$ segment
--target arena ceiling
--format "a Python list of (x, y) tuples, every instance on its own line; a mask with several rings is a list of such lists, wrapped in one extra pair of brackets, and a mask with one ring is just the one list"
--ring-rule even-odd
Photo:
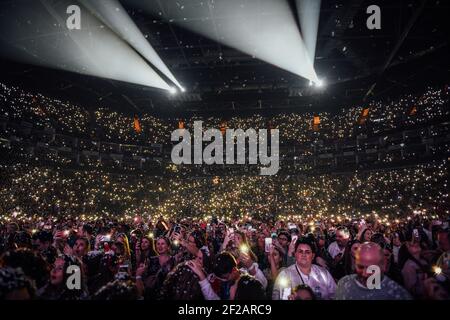
[[(162, 18), (157, 12), (167, 14), (201, 6), (214, 7), (214, 1), (226, 1), (242, 7), (262, 0), (157, 0), (156, 14), (151, 14), (133, 6), (132, 0), (121, 0), (122, 5), (170, 70), (188, 91), (184, 94), (172, 95), (147, 87), (28, 65), (16, 62), (10, 57), (3, 57), (0, 63), (1, 71), (0, 80), (90, 107), (104, 105), (131, 113), (149, 112), (164, 115), (175, 115), (187, 113), (200, 113), (222, 115), (237, 113), (267, 113), (285, 111), (331, 111), (347, 105), (364, 104), (366, 100), (392, 97), (402, 92), (435, 84), (442, 84), (449, 80), (448, 43), (449, 19), (447, 15), (450, 3), (442, 0), (418, 0), (380, 1), (346, 0), (339, 1), (322, 0), (315, 60), (314, 64), (318, 75), (326, 80), (326, 86), (320, 88), (310, 87), (307, 80), (237, 50), (201, 36)], [(366, 25), (368, 5), (377, 4), (381, 9), (381, 30), (369, 30)], [(8, 8), (14, 1), (0, 1), (0, 19), (8, 13)], [(228, 17), (218, 17), (211, 8), (209, 18), (213, 26)], [(2, 49), (8, 46), (3, 40), (8, 30), (0, 30), (0, 43)], [(45, 41), (57, 41), (64, 35), (52, 34)], [(17, 17), (17, 24), (26, 23), (26, 17)], [(292, 0), (291, 7), (296, 5)]]

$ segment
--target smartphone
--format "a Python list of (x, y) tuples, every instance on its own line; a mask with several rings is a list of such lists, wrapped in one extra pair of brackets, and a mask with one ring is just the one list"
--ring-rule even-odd
[(265, 238), (265, 251), (267, 254), (270, 250), (271, 244), (272, 246), (273, 239), (269, 237), (270, 238)]
[(291, 238), (291, 242), (293, 243), (297, 243), (296, 242), (298, 238), (298, 236), (297, 235), (293, 235)]
[(413, 237), (415, 238), (419, 238), (419, 234), (418, 229), (414, 229), (413, 232)]
[(229, 230), (230, 234), (234, 233), (234, 228), (230, 227)]
[(118, 271), (119, 272), (128, 273), (129, 265), (120, 265)]

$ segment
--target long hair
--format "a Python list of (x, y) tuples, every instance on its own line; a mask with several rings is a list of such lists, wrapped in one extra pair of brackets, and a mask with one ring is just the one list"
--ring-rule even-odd
[[(365, 238), (364, 240), (365, 235), (368, 231), (372, 231), (371, 230), (366, 228), (361, 234), (358, 240), (362, 243), (366, 242)], [(367, 240), (370, 241), (370, 240), (371, 239)]]
[(352, 254), (351, 249), (353, 245), (357, 243), (361, 243), (359, 240), (355, 239), (356, 240), (349, 241), (346, 248), (345, 249), (344, 254), (344, 258), (343, 256), (344, 262), (345, 274), (348, 275), (355, 273), (355, 270), (353, 270), (352, 265)]
[[(252, 250), (247, 237), (245, 233), (239, 230), (238, 229), (235, 233), (240, 235), (242, 239), (241, 246), (243, 245), (247, 247), (248, 248), (248, 252), (247, 253), (254, 262), (258, 262), (258, 259), (256, 255)], [(239, 256), (239, 252), (234, 252), (235, 255)], [(235, 248), (238, 250), (240, 250), (240, 248)], [(238, 258), (237, 256), (236, 258)]]
[[(62, 254), (57, 257), (57, 259), (61, 259), (64, 261), (63, 270), (63, 280), (61, 284), (57, 286), (55, 286), (50, 283), (45, 287), (44, 286), (43, 291), (40, 296), (45, 299), (64, 300), (80, 300), (84, 299), (87, 295), (87, 289), (84, 272), (81, 261), (77, 257), (64, 254)], [(70, 289), (66, 286), (69, 278), (72, 274), (68, 272), (68, 268), (72, 266), (76, 266), (80, 269), (81, 284), (80, 288), (76, 288)]]
[(206, 238), (203, 232), (199, 230), (195, 230), (191, 232), (189, 236), (191, 236), (193, 237), (197, 248), (199, 249), (206, 245)]
[[(169, 238), (165, 236), (161, 236), (157, 238), (154, 242), (154, 246), (156, 247), (156, 245), (157, 241), (162, 240), (165, 242), (168, 247), (168, 254), (171, 255), (172, 248), (171, 247), (171, 243)], [(158, 257), (159, 255), (159, 254), (156, 250), (156, 248), (155, 248), (155, 252)]]
[(116, 237), (116, 242), (118, 238), (122, 238), (123, 240), (124, 249), (126, 258), (129, 259), (131, 258), (131, 252), (128, 237), (123, 233), (119, 233)]
[(399, 250), (398, 263), (399, 269), (402, 270), (407, 261), (410, 260), (414, 262), (424, 273), (428, 272), (427, 267), (422, 264), (421, 262), (411, 255), (408, 249), (406, 244), (402, 244)]
[(149, 249), (148, 255), (144, 256), (145, 254), (142, 250), (141, 253), (141, 261), (143, 261), (147, 258), (158, 255), (157, 254), (155, 248), (155, 246), (154, 239), (151, 238), (147, 236), (143, 236), (139, 241), (140, 241), (140, 246), (142, 241), (142, 240), (146, 239), (150, 244), (148, 251)]

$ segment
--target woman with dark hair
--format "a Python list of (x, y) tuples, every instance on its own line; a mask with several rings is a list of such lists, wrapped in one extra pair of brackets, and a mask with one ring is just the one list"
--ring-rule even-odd
[(269, 267), (265, 269), (263, 273), (266, 278), (268, 283), (267, 288), (267, 295), (271, 296), (273, 288), (274, 283), (277, 278), (280, 271), (284, 268), (283, 259), (283, 252), (281, 248), (272, 245), (268, 254)]
[(221, 251), (225, 251), (229, 252), (240, 262), (242, 253), (244, 253), (255, 262), (257, 261), (257, 256), (253, 252), (247, 238), (246, 234), (239, 230), (237, 230), (232, 234), (227, 235), (222, 246)]
[(211, 272), (212, 265), (212, 261), (211, 257), (207, 251), (203, 248), (198, 251), (195, 259), (199, 265), (200, 265), (204, 268), (203, 269), (207, 274)]
[(396, 265), (398, 265), (399, 261), (399, 252), (400, 248), (402, 245), (402, 238), (400, 233), (398, 232), (396, 232), (391, 235), (391, 245), (393, 256), (393, 260)]
[(253, 248), (253, 252), (254, 252), (256, 256), (261, 269), (266, 270), (264, 269), (270, 268), (270, 265), (268, 259), (267, 254), (265, 251), (265, 240), (266, 236), (262, 233), (259, 233), (256, 238), (255, 244), (254, 244)]
[(419, 239), (414, 237), (404, 243), (400, 249), (399, 254), (399, 266), (403, 279), (404, 286), (415, 298), (422, 299), (425, 295), (424, 282), (427, 277), (427, 274), (430, 267), (426, 261), (421, 256), (422, 250)]
[[(314, 259), (314, 263), (318, 265), (328, 269), (331, 264), (333, 259), (331, 257), (327, 249), (327, 243), (325, 234), (318, 228), (315, 230), (319, 229), (319, 230), (315, 232), (315, 236), (314, 237), (317, 247), (317, 253)], [(294, 258), (291, 259), (295, 260)], [(292, 262), (295, 263), (295, 261)]]
[(401, 272), (394, 260), (393, 251), (391, 246), (388, 242), (384, 235), (380, 233), (374, 233), (370, 241), (376, 243), (382, 248), (384, 257), (384, 270), (385, 268), (384, 274), (388, 276), (388, 277), (396, 282), (401, 285), (403, 284), (403, 281)]
[(206, 237), (204, 233), (200, 230), (194, 230), (188, 235), (186, 239), (179, 233), (174, 236), (175, 241), (178, 241), (181, 246), (182, 250), (181, 250), (175, 255), (177, 262), (181, 262), (185, 261), (190, 260), (196, 257), (198, 251), (202, 248), (206, 250), (209, 255), (209, 249), (207, 246)]
[(142, 263), (146, 263), (151, 257), (156, 256), (156, 253), (154, 247), (154, 242), (152, 238), (145, 236), (144, 235), (136, 244), (135, 250), (136, 262), (136, 268), (138, 268)]
[[(50, 273), (50, 278), (48, 284), (38, 291), (37, 295), (38, 295), (40, 299), (47, 300), (83, 300), (88, 297), (87, 293), (82, 265), (81, 261), (76, 257), (63, 254), (57, 257)], [(78, 282), (76, 278), (74, 283), (80, 285), (79, 289), (75, 284), (74, 288), (69, 288), (68, 283), (69, 277), (73, 275), (80, 275), (80, 278)], [(77, 272), (75, 272), (68, 267), (73, 267), (77, 267)]]
[(248, 241), (245, 233), (240, 231), (236, 231), (233, 236), (233, 240), (230, 253), (237, 259), (238, 267), (241, 273), (248, 273), (253, 276), (259, 281), (260, 281), (264, 288), (267, 288), (267, 280), (262, 271), (259, 267), (258, 261), (256, 256), (251, 249), (250, 245)]
[(371, 238), (373, 234), (372, 230), (371, 230), (368, 228), (366, 228), (361, 234), (358, 240), (361, 242), (359, 243), (370, 242), (371, 240)]
[(155, 299), (159, 293), (168, 274), (176, 266), (176, 260), (170, 253), (170, 248), (171, 244), (169, 239), (166, 237), (159, 237), (156, 241), (156, 246), (157, 256), (152, 257), (142, 264), (138, 266), (138, 269), (136, 273), (136, 277), (138, 289), (143, 292), (146, 298)]
[(362, 243), (358, 240), (351, 240), (347, 245), (347, 247), (344, 253), (344, 263), (345, 275), (350, 275), (355, 273), (355, 256), (356, 252), (361, 244)]

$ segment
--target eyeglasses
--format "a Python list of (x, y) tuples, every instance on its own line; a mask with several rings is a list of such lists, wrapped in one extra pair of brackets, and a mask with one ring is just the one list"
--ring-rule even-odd
[(312, 254), (312, 251), (308, 250), (299, 250), (295, 253), (303, 255), (308, 255)]

